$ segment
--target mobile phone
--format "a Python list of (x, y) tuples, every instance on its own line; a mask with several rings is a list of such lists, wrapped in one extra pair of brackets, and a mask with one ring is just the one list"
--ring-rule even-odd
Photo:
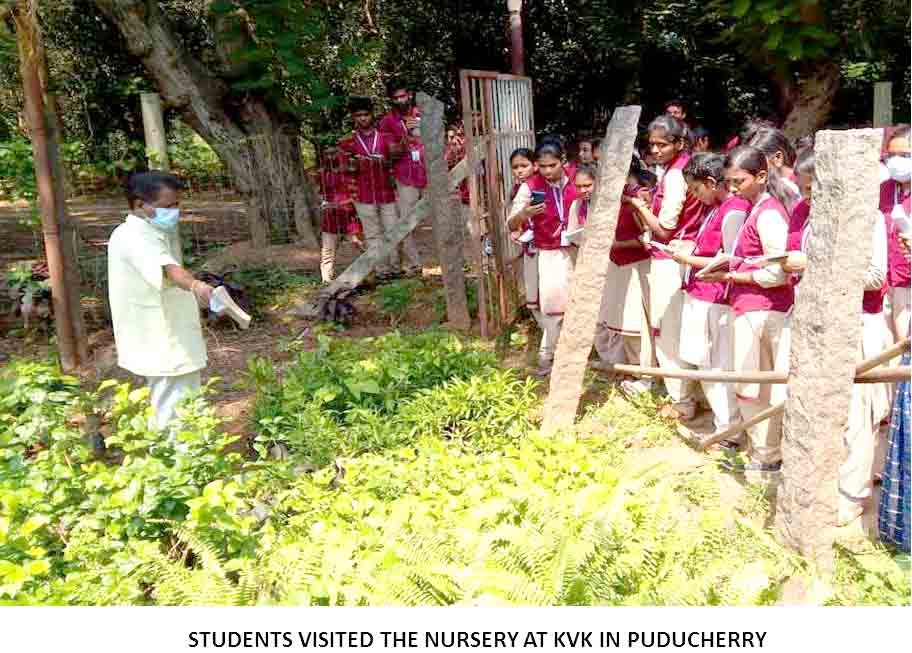
[(530, 204), (533, 206), (543, 204), (545, 201), (546, 193), (543, 191), (531, 191), (532, 198)]

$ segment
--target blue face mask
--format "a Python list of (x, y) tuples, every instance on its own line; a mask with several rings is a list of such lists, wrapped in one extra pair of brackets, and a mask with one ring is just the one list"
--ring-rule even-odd
[(179, 219), (179, 208), (156, 208), (154, 217), (150, 221), (151, 224), (163, 230), (172, 231), (177, 227)]

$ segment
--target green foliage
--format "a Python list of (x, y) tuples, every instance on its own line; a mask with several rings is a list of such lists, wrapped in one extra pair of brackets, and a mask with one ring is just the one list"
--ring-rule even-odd
[(14, 138), (0, 143), (0, 199), (10, 198), (14, 200), (21, 199), (31, 200), (37, 198), (37, 190), (30, 142), (24, 138)]
[[(338, 456), (390, 448), (417, 434), (429, 432), (456, 437), (470, 436), (473, 428), (488, 434), (497, 427), (481, 424), (456, 434), (447, 424), (475, 416), (482, 422), (489, 420), (498, 427), (514, 421), (508, 432), (518, 434), (533, 397), (529, 386), (497, 371), (493, 354), (465, 344), (453, 336), (435, 332), (406, 336), (394, 332), (378, 338), (358, 341), (320, 336), (317, 351), (301, 353), (280, 378), (273, 365), (260, 358), (250, 360), (247, 379), (257, 393), (252, 413), (261, 453), (277, 442), (287, 445), (296, 454), (322, 466)], [(458, 397), (446, 412), (439, 404), (443, 397)]]
[(396, 327), (414, 301), (415, 292), (421, 287), (421, 282), (414, 279), (405, 279), (382, 285), (377, 289), (377, 303), (381, 312), (389, 317), (391, 326)]
[[(273, 411), (260, 419), (261, 432), (284, 438), (300, 412), (313, 428), (304, 436), (313, 448), (339, 437), (317, 465), (300, 459), (244, 461), (225, 448), (229, 441), (201, 396), (182, 405), (174, 442), (147, 430), (147, 391), (108, 381), (90, 393), (48, 364), (17, 361), (0, 371), (0, 603), (76, 605), (156, 604), (161, 605), (749, 605), (775, 603), (786, 579), (809, 574), (802, 560), (782, 548), (762, 527), (733, 511), (714, 463), (683, 467), (661, 462), (673, 435), (648, 399), (638, 408), (613, 395), (572, 430), (550, 438), (534, 433), (530, 416), (536, 402), (533, 385), (497, 368), (491, 356), (441, 334), (393, 335), (355, 343), (323, 343), (322, 351), (300, 357), (282, 378), (262, 360), (251, 365), (250, 378), (259, 388), (258, 408)], [(840, 552), (833, 604), (909, 604), (908, 558), (876, 549), (860, 556)], [(393, 403), (374, 403), (373, 393), (350, 394), (338, 407), (307, 384), (342, 384), (360, 369)], [(106, 422), (108, 457), (95, 459), (75, 418), (91, 410)], [(390, 438), (381, 446), (361, 439), (372, 428)], [(405, 358), (416, 377), (399, 379), (398, 360)]]

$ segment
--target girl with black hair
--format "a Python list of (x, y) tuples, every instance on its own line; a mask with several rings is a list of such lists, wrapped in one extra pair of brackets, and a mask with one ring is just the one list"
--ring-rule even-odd
[[(672, 256), (675, 261), (686, 266), (680, 337), (680, 359), (684, 365), (705, 369), (730, 370), (732, 364), (731, 311), (727, 301), (725, 284), (718, 281), (706, 281), (697, 277), (697, 273), (721, 252), (728, 254), (733, 253), (735, 240), (751, 208), (746, 200), (731, 194), (725, 182), (723, 155), (711, 153), (701, 153), (693, 156), (683, 170), (688, 187), (708, 210), (693, 241), (673, 241), (676, 245)], [(713, 412), (715, 431), (725, 430), (740, 419), (733, 384), (704, 381), (700, 384)]]
[(787, 209), (792, 210), (801, 197), (800, 191), (793, 167), (795, 163), (796, 155), (795, 149), (788, 137), (780, 130), (773, 127), (761, 127), (752, 136), (748, 144), (761, 150), (767, 158), (768, 166), (777, 169), (782, 186), (785, 188), (788, 201), (783, 202)]
[(527, 304), (543, 332), (539, 353), (538, 375), (546, 377), (550, 372), (569, 293), (569, 287), (572, 264), (564, 234), (568, 224), (570, 207), (577, 197), (577, 190), (563, 167), (563, 148), (556, 139), (545, 139), (535, 149), (536, 172), (520, 185), (513, 200), (507, 221), (510, 231), (520, 230), (526, 223), (531, 223), (532, 236), (529, 249), (537, 264), (524, 266)]
[[(663, 115), (653, 120), (648, 129), (650, 150), (664, 170), (651, 206), (638, 198), (631, 201), (639, 217), (648, 229), (647, 239), (667, 245), (672, 239), (693, 240), (704, 214), (704, 207), (688, 188), (682, 172), (690, 159), (688, 131), (683, 123), (669, 115)], [(655, 353), (659, 366), (664, 369), (680, 369), (678, 357), (681, 311), (683, 296), (681, 291), (682, 269), (664, 250), (652, 247), (648, 287), (650, 323), (657, 332), (655, 339)], [(683, 380), (666, 378), (664, 384), (680, 415), (686, 419), (696, 416), (696, 404), (690, 390), (690, 384)], [(626, 392), (635, 394), (648, 388), (648, 382), (638, 381), (622, 385)]]
[[(789, 215), (782, 201), (786, 197), (775, 168), (770, 167), (763, 152), (751, 146), (740, 146), (730, 152), (725, 161), (725, 177), (732, 193), (751, 204), (751, 209), (735, 240), (732, 271), (703, 277), (709, 281), (723, 281), (729, 284), (729, 301), (733, 315), (734, 370), (738, 372), (775, 371), (788, 372), (789, 338), (787, 318), (793, 304), (794, 289), (780, 263), (767, 266), (748, 262), (748, 257), (784, 255), (787, 247)], [(748, 429), (750, 463), (735, 468), (750, 475), (777, 473), (781, 465), (781, 417), (774, 417)], [(785, 399), (785, 385), (738, 383), (735, 388), (739, 409), (744, 420), (749, 420), (761, 411)]]
[(631, 161), (627, 182), (621, 198), (621, 205), (613, 243), (609, 256), (608, 267), (594, 342), (599, 361), (593, 365), (597, 370), (613, 364), (627, 363), (651, 366), (652, 360), (651, 339), (642, 330), (649, 327), (643, 300), (650, 263), (649, 252), (639, 238), (642, 230), (631, 201), (635, 198), (650, 202), (656, 182), (655, 175), (641, 167), (638, 159), (634, 157)]

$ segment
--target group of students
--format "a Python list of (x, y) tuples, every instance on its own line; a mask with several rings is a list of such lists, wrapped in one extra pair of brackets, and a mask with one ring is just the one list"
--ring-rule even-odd
[[(348, 234), (358, 247), (378, 248), (387, 233), (414, 210), (427, 185), (425, 153), (419, 134), (420, 111), (413, 101), (413, 95), (404, 84), (392, 80), (387, 87), (391, 108), (378, 122), (375, 117), (373, 103), (369, 98), (357, 97), (350, 100), (349, 109), (355, 129), (353, 133), (323, 151), (319, 172), (322, 217), (321, 238), (321, 275), (324, 283), (334, 279), (336, 253), (342, 237)], [(383, 278), (403, 273), (414, 274), (421, 272), (421, 258), (414, 238), (411, 234), (403, 240), (398, 249), (380, 261), (377, 269), (378, 277)]]
[[(647, 151), (634, 155), (623, 196), (613, 246), (605, 261), (608, 271), (595, 342), (599, 368), (625, 362), (668, 369), (697, 368), (741, 373), (789, 370), (790, 318), (806, 259), (804, 251), (813, 240), (812, 185), (814, 162), (813, 145), (805, 140), (800, 150), (777, 128), (755, 122), (726, 153), (693, 152), (695, 137), (682, 120), (668, 112), (649, 123)], [(539, 351), (539, 375), (549, 374), (568, 300), (577, 244), (581, 242), (597, 179), (598, 142), (586, 141), (578, 161), (566, 162), (560, 139), (545, 137), (534, 150), (518, 149), (511, 156), (514, 185), (506, 224), (522, 249), (527, 306), (544, 332)], [(880, 205), (870, 207), (876, 214), (873, 251), (858, 312), (863, 334), (858, 349), (859, 360), (873, 358), (910, 332), (909, 196), (912, 167), (908, 125), (893, 129), (884, 146)], [(890, 412), (890, 388), (885, 384), (855, 384), (845, 442), (848, 454), (840, 471), (840, 523), (853, 521), (871, 500), (880, 427)], [(719, 433), (784, 400), (785, 384), (699, 382)], [(781, 418), (772, 418), (747, 429), (747, 438), (722, 443), (731, 450), (745, 449), (748, 461), (731, 465), (751, 477), (767, 480), (781, 468)], [(664, 386), (682, 419), (693, 418), (698, 404), (695, 383), (665, 377)], [(651, 380), (630, 378), (620, 384), (625, 393), (636, 394), (651, 388)]]

